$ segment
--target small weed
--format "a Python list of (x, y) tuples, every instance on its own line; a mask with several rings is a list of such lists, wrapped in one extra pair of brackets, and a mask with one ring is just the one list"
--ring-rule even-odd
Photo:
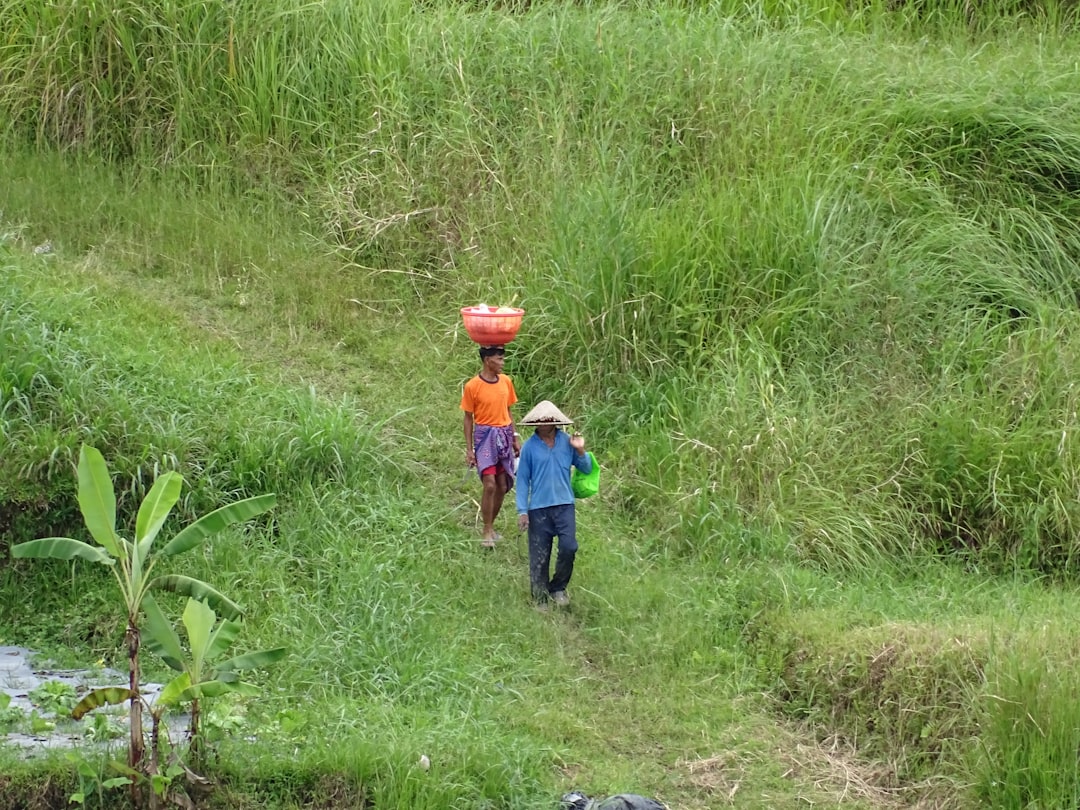
[(36, 735), (45, 734), (53, 731), (56, 727), (56, 722), (41, 715), (37, 710), (33, 710), (30, 715), (29, 722), (31, 733)]
[(26, 714), (19, 707), (11, 705), (12, 699), (8, 693), (4, 692), (0, 692), (0, 731), (11, 731), (17, 729), (22, 722), (26, 719)]
[(168, 792), (170, 787), (175, 779), (184, 773), (184, 769), (178, 765), (174, 764), (168, 766), (164, 773), (160, 773), (151, 775), (150, 780), (152, 789), (158, 797), (164, 799)]
[(103, 713), (93, 714), (92, 722), (87, 725), (82, 736), (89, 741), (100, 742), (117, 739), (123, 736), (125, 730), (122, 724), (115, 718)]
[(105, 792), (126, 786), (131, 784), (131, 779), (123, 776), (106, 778), (100, 767), (95, 767), (87, 758), (80, 754), (73, 752), (66, 754), (66, 759), (74, 765), (79, 782), (79, 789), (69, 797), (69, 802), (73, 804), (84, 805), (91, 796), (96, 797), (100, 805), (103, 800)]
[(73, 685), (62, 681), (51, 680), (43, 683), (29, 692), (29, 698), (34, 706), (38, 708), (43, 713), (58, 716), (67, 716), (78, 702), (78, 695)]
[(243, 730), (246, 724), (247, 718), (246, 708), (239, 695), (231, 694), (226, 694), (214, 702), (209, 708), (203, 718), (205, 732), (210, 739), (226, 739), (234, 736)]

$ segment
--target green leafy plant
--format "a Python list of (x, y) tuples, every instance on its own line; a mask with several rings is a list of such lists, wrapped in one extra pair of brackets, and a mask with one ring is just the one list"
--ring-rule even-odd
[(125, 776), (105, 778), (103, 773), (97, 768), (84, 756), (78, 753), (73, 752), (66, 755), (67, 759), (74, 764), (79, 781), (79, 789), (69, 797), (69, 803), (84, 805), (90, 796), (96, 796), (100, 802), (105, 791), (122, 787), (132, 784), (132, 780)]
[(312, 735), (312, 721), (306, 713), (297, 707), (286, 707), (279, 710), (260, 727), (260, 737), (289, 743), (297, 746), (305, 744)]
[(80, 559), (110, 566), (123, 598), (127, 621), (126, 631), (129, 671), (128, 688), (108, 687), (91, 691), (75, 707), (71, 714), (76, 720), (100, 705), (128, 702), (130, 706), (130, 740), (127, 763), (132, 770), (139, 770), (145, 752), (140, 687), (140, 619), (145, 598), (152, 589), (168, 590), (205, 600), (228, 617), (235, 619), (242, 614), (239, 607), (205, 582), (181, 575), (151, 576), (158, 561), (188, 551), (234, 523), (250, 519), (273, 507), (276, 499), (272, 494), (241, 500), (206, 514), (177, 533), (157, 554), (151, 555), (153, 545), (181, 493), (184, 478), (172, 470), (157, 477), (138, 510), (133, 541), (122, 537), (116, 530), (116, 496), (103, 455), (95, 448), (85, 445), (80, 450), (78, 469), (78, 502), (86, 526), (97, 545), (66, 537), (50, 537), (13, 545), (11, 554), (16, 558)]
[(151, 785), (154, 795), (160, 799), (164, 799), (176, 778), (184, 774), (186, 770), (181, 766), (174, 763), (168, 766), (162, 773), (155, 773), (150, 777)]
[(32, 734), (45, 734), (55, 730), (56, 724), (54, 721), (45, 717), (36, 710), (32, 710), (29, 717), (30, 730)]
[(234, 694), (223, 696), (213, 702), (201, 716), (200, 727), (200, 734), (204, 740), (231, 738), (241, 733), (249, 722), (246, 703), (241, 695)]
[(50, 680), (39, 685), (28, 693), (29, 700), (43, 713), (58, 715), (67, 715), (78, 702), (78, 695), (73, 685), (62, 681)]
[(104, 713), (94, 714), (92, 722), (83, 732), (83, 737), (92, 742), (102, 742), (119, 738), (124, 734), (123, 726), (114, 718)]
[(11, 695), (5, 692), (0, 692), (0, 731), (8, 731), (13, 729), (23, 722), (26, 715), (19, 707), (11, 705), (12, 699)]
[(180, 674), (165, 686), (158, 698), (158, 704), (165, 706), (186, 703), (191, 705), (189, 733), (190, 753), (197, 758), (198, 752), (202, 698), (212, 698), (231, 693), (257, 697), (263, 693), (258, 687), (240, 680), (239, 672), (268, 667), (282, 658), (287, 651), (283, 647), (257, 651), (221, 660), (234, 643), (243, 627), (239, 622), (224, 618), (219, 623), (217, 614), (207, 603), (193, 598), (188, 598), (182, 617), (188, 644), (186, 657), (180, 636), (169, 622), (153, 598), (149, 597), (144, 605), (147, 618), (147, 647), (160, 655), (165, 662)]

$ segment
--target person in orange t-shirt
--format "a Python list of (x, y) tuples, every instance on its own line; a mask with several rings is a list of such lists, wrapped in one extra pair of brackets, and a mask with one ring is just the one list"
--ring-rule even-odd
[(479, 373), (465, 384), (460, 406), (464, 414), (464, 436), (466, 444), (466, 460), (470, 467), (476, 466), (482, 482), (481, 514), (483, 522), (482, 545), (490, 549), (500, 537), (493, 527), (505, 496), (514, 484), (514, 460), (520, 451), (521, 442), (509, 410), (517, 401), (512, 379), (502, 372), (505, 359), (505, 347), (501, 346), (482, 346), (479, 351), (482, 367)]

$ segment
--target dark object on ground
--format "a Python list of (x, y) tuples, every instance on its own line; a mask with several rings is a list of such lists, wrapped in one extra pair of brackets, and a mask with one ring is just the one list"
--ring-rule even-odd
[(592, 799), (579, 792), (576, 791), (562, 795), (563, 810), (669, 810), (666, 806), (656, 800), (633, 794), (620, 794), (601, 799)]

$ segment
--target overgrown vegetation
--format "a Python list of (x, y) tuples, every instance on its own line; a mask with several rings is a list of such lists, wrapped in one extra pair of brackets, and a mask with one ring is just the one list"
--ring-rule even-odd
[[(920, 3), (743, 5), (294, 3), (154, 2), (0, 4), (0, 117), (6, 161), (0, 192), (0, 437), (0, 528), (7, 543), (78, 530), (71, 470), (84, 441), (108, 450), (123, 502), (139, 503), (158, 475), (175, 470), (193, 484), (178, 510), (187, 519), (235, 498), (280, 492), (277, 525), (225, 537), (191, 565), (234, 572), (240, 600), (258, 607), (251, 644), (295, 649), (287, 671), (268, 676), (284, 705), (238, 705), (234, 722), (260, 731), (239, 750), (222, 745), (217, 774), (234, 801), (266, 789), (283, 805), (361, 793), (374, 807), (550, 807), (562, 787), (657, 794), (677, 807), (778, 806), (842, 795), (872, 806), (895, 806), (896, 795), (943, 806), (1073, 806), (1077, 781), (1069, 672), (1077, 558), (1077, 398), (1080, 142), (1074, 11), (1069, 5)], [(581, 508), (585, 540), (572, 616), (544, 623), (527, 611), (521, 548), (508, 541), (492, 560), (473, 555), (473, 479), (461, 480), (457, 388), (476, 366), (456, 310), (477, 301), (525, 306), (527, 319), (506, 363), (524, 402), (550, 398), (583, 423), (605, 471), (605, 493)], [(124, 628), (106, 616), (104, 577), (72, 581), (67, 567), (0, 567), (3, 593), (35, 593), (32, 603), (0, 599), (0, 638), (114, 656)]]
[[(125, 640), (129, 677), (128, 687), (111, 686), (94, 689), (78, 700), (73, 686), (55, 696), (43, 684), (44, 696), (55, 714), (59, 705), (76, 720), (103, 706), (127, 703), (129, 732), (126, 784), (132, 784), (132, 799), (140, 806), (157, 806), (155, 798), (164, 798), (172, 773), (158, 761), (162, 748), (158, 733), (163, 714), (182, 701), (191, 704), (189, 752), (197, 762), (199, 702), (202, 697), (246, 690), (232, 671), (247, 667), (232, 665), (229, 678), (203, 673), (203, 662), (224, 652), (239, 633), (241, 607), (206, 582), (181, 574), (151, 576), (161, 560), (192, 550), (235, 523), (251, 519), (273, 507), (276, 496), (267, 494), (234, 502), (221, 507), (185, 527), (153, 554), (153, 546), (180, 496), (184, 478), (171, 469), (157, 478), (138, 508), (134, 535), (129, 539), (117, 532), (116, 495), (104, 457), (96, 448), (85, 445), (80, 450), (78, 469), (78, 503), (87, 530), (97, 545), (66, 537), (46, 537), (12, 545), (12, 557), (95, 562), (108, 566), (118, 586), (125, 619)], [(152, 719), (150, 754), (145, 760), (141, 652), (144, 626), (164, 661), (182, 674), (167, 685), (148, 710)], [(152, 596), (154, 590), (178, 593), (189, 597), (183, 616), (189, 642), (186, 656), (175, 630)], [(252, 665), (260, 666), (282, 657), (282, 649), (248, 654)], [(216, 609), (226, 614), (227, 620), (218, 626)], [(70, 707), (56, 698), (70, 697)], [(147, 782), (150, 789), (143, 791), (139, 782)]]

